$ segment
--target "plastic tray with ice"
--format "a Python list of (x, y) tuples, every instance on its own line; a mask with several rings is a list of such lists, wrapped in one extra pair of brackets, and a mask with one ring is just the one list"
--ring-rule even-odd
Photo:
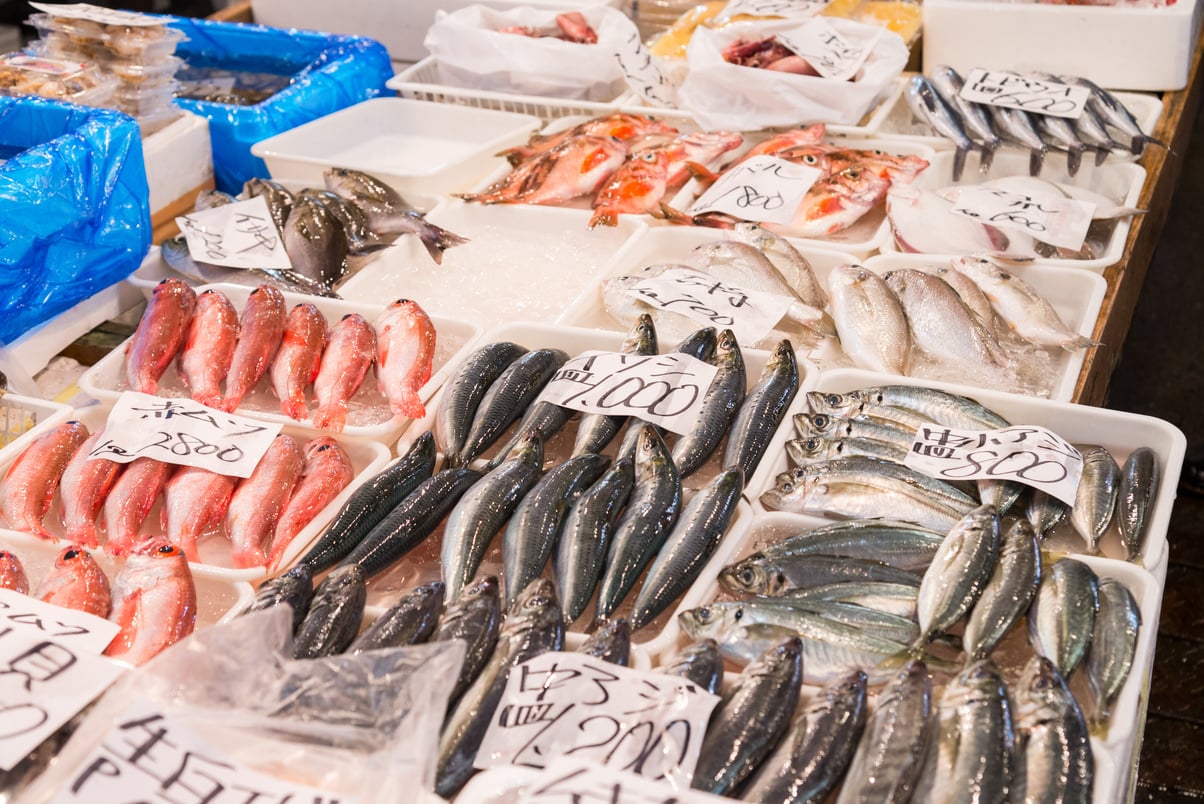
[(55, 402), (8, 392), (0, 395), (0, 464), (14, 458), (40, 434), (69, 419), (72, 413), (72, 407)]
[[(1042, 262), (1007, 264), (1007, 270), (1028, 283), (1051, 304), (1068, 327), (1077, 334), (1091, 338), (1108, 285), (1101, 275)], [(1066, 402), (1072, 401), (1078, 378), (1087, 350), (1042, 349), (1033, 346), (1032, 354), (1041, 360), (1040, 379), (1042, 384), (1040, 389), (1050, 399)], [(871, 257), (864, 266), (879, 274), (898, 268), (922, 269), (931, 266), (948, 267), (948, 259), (924, 255), (891, 253)]]
[[(1186, 438), (1179, 429), (1165, 421), (1148, 416), (1047, 400), (947, 383), (894, 376), (856, 369), (841, 369), (822, 373), (813, 384), (816, 391), (842, 393), (873, 386), (890, 385), (928, 386), (974, 399), (1015, 425), (1030, 424), (1045, 427), (1075, 445), (1097, 445), (1106, 447), (1120, 466), (1139, 447), (1148, 446), (1157, 454), (1160, 480), (1157, 495), (1146, 517), (1146, 535), (1138, 562), (1162, 582), (1166, 575), (1168, 555), (1167, 531), (1186, 448)], [(764, 459), (771, 466), (760, 476), (768, 480), (762, 487), (748, 487), (748, 496), (756, 511), (765, 511), (760, 501), (760, 494), (772, 487), (775, 475), (791, 468), (784, 443), (794, 437), (791, 423), (779, 430)], [(1062, 551), (1077, 556), (1086, 554), (1086, 543), (1068, 522), (1064, 522), (1049, 534), (1043, 545), (1047, 550)], [(1124, 560), (1124, 553), (1115, 520), (1099, 543), (1104, 557)]]
[[(1137, 208), (1146, 175), (1145, 168), (1131, 162), (1107, 162), (1097, 167), (1089, 159), (1085, 159), (1076, 176), (1069, 177), (1064, 153), (1052, 151), (1045, 157), (1043, 168), (1038, 178), (1064, 186), (1072, 198), (1077, 187), (1105, 197), (1117, 205)], [(917, 178), (915, 186), (922, 190), (937, 191), (948, 187), (974, 185), (995, 179), (1028, 175), (1029, 157), (1028, 152), (1010, 151), (997, 154), (988, 173), (979, 172), (979, 156), (976, 151), (969, 154), (960, 181), (953, 181), (952, 174), (954, 154), (945, 150), (932, 157), (930, 167)], [(1132, 217), (1122, 217), (1109, 221), (1097, 221), (1088, 232), (1087, 245), (1094, 245), (1095, 256), (1090, 259), (1046, 258), (1044, 262), (1065, 267), (1073, 267), (1102, 273), (1105, 269), (1121, 260), (1131, 225)], [(883, 253), (903, 251), (890, 233), (888, 220), (888, 234), (881, 246)], [(935, 219), (931, 225), (936, 228), (942, 222)]]
[[(395, 437), (409, 420), (393, 413), (373, 378), (368, 376), (350, 401), (343, 435), (388, 441)], [(437, 334), (436, 352), (431, 377), (419, 392), (420, 399), (427, 401), (447, 377), (447, 365), (456, 361), (475, 342), (481, 331), (479, 327), (461, 320), (431, 315)], [(109, 353), (80, 378), (79, 384), (89, 395), (111, 405), (129, 386), (126, 374), (125, 344)], [(281, 412), (279, 403), (271, 389), (270, 372), (266, 373), (240, 404), (237, 413), (312, 430), (312, 406), (305, 420), (294, 421)], [(357, 313), (374, 324), (386, 308), (379, 304), (359, 304), (319, 297), (284, 293), (287, 309), (303, 302), (313, 304), (325, 317), (332, 328), (345, 314)], [(198, 291), (213, 290), (223, 293), (241, 313), (252, 290), (251, 286), (215, 284), (199, 287)], [(169, 367), (161, 379), (157, 395), (184, 398), (190, 396), (174, 368)], [(312, 391), (307, 391), (307, 402), (314, 403)]]

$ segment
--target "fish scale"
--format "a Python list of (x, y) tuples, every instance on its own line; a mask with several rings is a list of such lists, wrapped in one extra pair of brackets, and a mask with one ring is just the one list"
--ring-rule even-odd
[(1087, 804), (1093, 800), (1095, 765), (1086, 722), (1078, 705), (1063, 679), (1049, 660), (1042, 657), (1033, 657), (1025, 667), (1015, 690), (1016, 722), (1021, 750), (1018, 761), (1022, 768), (1018, 773), (1023, 785), (1025, 801), (1054, 801), (1066, 804)]
[(554, 575), (562, 603), (564, 620), (571, 623), (581, 616), (591, 599), (602, 572), (611, 538), (634, 482), (634, 460), (629, 457), (618, 459), (602, 477), (573, 502), (566, 516), (562, 534), (557, 544), (553, 563)]
[(364, 571), (356, 565), (338, 567), (328, 575), (315, 591), (306, 616), (297, 630), (294, 642), (294, 658), (301, 659), (319, 658), (343, 652), (353, 641), (360, 626), (365, 606), (367, 594)]
[(527, 352), (526, 348), (511, 342), (495, 342), (476, 350), (461, 363), (443, 388), (435, 416), (434, 432), (438, 440), (441, 451), (446, 455), (456, 455), (462, 449), (477, 408), (488, 389), (511, 363)]
[(437, 642), (455, 639), (461, 640), (466, 646), (465, 656), (455, 685), (449, 696), (448, 710), (453, 709), (460, 697), (473, 682), (488, 660), (496, 642), (501, 620), (501, 609), (498, 578), (488, 575), (479, 578), (464, 588), (456, 599), (448, 605), (431, 640)]
[(797, 393), (800, 379), (794, 350), (789, 340), (783, 340), (778, 344), (756, 384), (747, 394), (736, 413), (730, 426), (722, 462), (724, 468), (737, 467), (741, 469), (743, 478), (750, 479), (758, 467), (766, 449)]
[(433, 581), (418, 587), (400, 599), (378, 618), (353, 641), (347, 649), (349, 655), (365, 651), (419, 644), (425, 642), (435, 631), (442, 608), (444, 593), (443, 582)]
[(1104, 722), (1110, 718), (1113, 705), (1123, 688), (1133, 666), (1142, 620), (1140, 608), (1129, 589), (1119, 580), (1112, 578), (1103, 578), (1098, 587), (1099, 605), (1085, 666), (1088, 683), (1096, 705), (1094, 722)]
[(705, 392), (701, 401), (695, 426), (675, 442), (671, 459), (681, 477), (687, 477), (701, 467), (715, 450), (729, 429), (742, 401), (745, 397), (746, 377), (744, 360), (734, 333), (726, 329), (719, 335), (716, 358), (717, 373)]
[(665, 661), (656, 668), (656, 672), (681, 677), (697, 685), (711, 694), (718, 694), (721, 688), (724, 674), (723, 660), (716, 640), (705, 638), (692, 642), (674, 656)]

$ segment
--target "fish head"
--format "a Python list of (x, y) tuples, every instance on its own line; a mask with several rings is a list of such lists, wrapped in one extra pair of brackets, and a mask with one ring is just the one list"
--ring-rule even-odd
[(534, 465), (543, 465), (543, 437), (541, 431), (537, 428), (531, 428), (522, 434), (518, 441), (506, 456), (507, 460), (516, 460)]
[(375, 177), (361, 171), (346, 168), (332, 167), (324, 171), (324, 183), (327, 189), (343, 197), (356, 201), (361, 199), (380, 201), (386, 200), (390, 194), (395, 194), (388, 186)]
[(194, 202), (194, 211), (200, 211), (214, 208), (234, 203), (236, 199), (227, 193), (216, 190), (205, 190), (198, 193)]
[(342, 594), (341, 590), (357, 586), (362, 586), (367, 582), (363, 569), (356, 563), (336, 567), (322, 582), (316, 591), (316, 595)]
[(657, 353), (657, 337), (655, 324), (651, 314), (641, 313), (621, 348), (621, 352), (646, 355)]
[(798, 164), (814, 168), (821, 171), (826, 175), (833, 172), (834, 163), (829, 154), (831, 150), (828, 146), (816, 144), (802, 144), (785, 149), (775, 154), (782, 158)]
[[(845, 416), (859, 408), (863, 401), (860, 393), (856, 391), (845, 393), (813, 391), (807, 393), (807, 404), (813, 415), (811, 423), (814, 432), (831, 433), (836, 418)], [(819, 419), (820, 415), (828, 418)]]
[(1051, 660), (1043, 656), (1038, 655), (1031, 658), (1022, 671), (1013, 696), (1017, 728), (1028, 731), (1044, 723), (1061, 721), (1068, 707), (1077, 706), (1062, 677)]
[(836, 193), (846, 196), (857, 203), (874, 204), (883, 197), (891, 186), (890, 181), (861, 165), (853, 165), (830, 175), (825, 181), (825, 186)]
[(311, 440), (306, 444), (304, 453), (306, 460), (311, 460), (317, 457), (322, 453), (334, 449), (341, 449), (341, 445), (333, 438), (329, 436), (324, 436)]
[(716, 346), (716, 363), (721, 366), (725, 364), (733, 361), (742, 359), (742, 355), (737, 338), (733, 331), (729, 329), (723, 329), (718, 336)]
[(989, 259), (980, 255), (967, 255), (953, 258), (951, 262), (952, 268), (976, 281), (991, 279), (999, 269), (999, 266)]
[(680, 342), (672, 351), (691, 355), (703, 361), (708, 361), (713, 357), (717, 344), (717, 330), (713, 327), (705, 327), (695, 331)]
[(462, 590), (460, 597), (461, 601), (485, 598), (499, 599), (500, 580), (494, 575), (485, 575), (478, 578)]
[(747, 593), (763, 595), (778, 595), (785, 587), (787, 582), (783, 573), (761, 553), (755, 553), (734, 564), (723, 568), (719, 576), (719, 583), (726, 590), (733, 593)]
[(680, 625), (692, 639), (710, 638), (722, 642), (724, 634), (740, 624), (744, 613), (743, 604), (736, 602), (715, 602), (682, 612), (678, 617)]
[[(72, 568), (95, 563), (90, 553), (80, 545), (70, 545), (59, 552), (55, 559), (54, 564), (55, 570), (68, 570)], [(12, 557), (6, 550), (5, 555)]]
[[(763, 652), (746, 667), (741, 676), (779, 676), (783, 674), (791, 675), (801, 680), (803, 643), (801, 638), (796, 634), (784, 638)], [(771, 632), (777, 632), (778, 637), (790, 631), (779, 626), (770, 626)], [(749, 626), (750, 631), (766, 630)]]
[(503, 628), (504, 633), (512, 634), (531, 629), (542, 629), (561, 621), (561, 614), (552, 580), (545, 578), (537, 578), (529, 583), (522, 591), (509, 610)]
[(797, 368), (797, 362), (793, 345), (788, 339), (782, 339), (776, 346), (767, 364), (767, 369), (771, 371), (786, 370), (792, 367)]
[(590, 121), (584, 133), (600, 136), (608, 136), (623, 140), (631, 140), (649, 134), (678, 134), (677, 129), (663, 122), (641, 115), (626, 113), (618, 113)]
[(835, 444), (830, 438), (823, 436), (811, 436), (809, 437), (789, 440), (786, 445), (786, 450), (791, 461), (800, 465), (835, 456), (836, 451)]
[(439, 580), (433, 580), (414, 589), (410, 595), (420, 601), (426, 602), (435, 600), (442, 601), (445, 591), (445, 584)]
[(942, 696), (942, 707), (947, 702), (954, 706), (983, 700), (987, 698), (1001, 697), (1006, 695), (1006, 689), (998, 671), (990, 659), (983, 659), (970, 664), (964, 669), (950, 682)]
[(657, 429), (650, 424), (642, 422), (640, 432), (638, 436), (636, 454), (636, 467), (648, 465), (668, 458), (669, 454), (663, 439)]
[(798, 512), (803, 510), (805, 500), (810, 490), (806, 481), (806, 477), (801, 475), (788, 474), (784, 477), (780, 475), (775, 487), (766, 491), (761, 495), (760, 500), (763, 506), (770, 510), (792, 510)]
[(867, 673), (859, 668), (851, 671), (831, 684), (826, 690), (834, 699), (847, 700), (854, 697), (861, 698), (864, 702), (868, 681)]

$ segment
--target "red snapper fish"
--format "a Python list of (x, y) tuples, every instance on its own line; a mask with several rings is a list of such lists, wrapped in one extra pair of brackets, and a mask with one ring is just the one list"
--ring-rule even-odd
[(352, 313), (344, 316), (331, 330), (328, 344), (323, 353), (313, 385), (318, 408), (313, 417), (314, 427), (341, 433), (345, 426), (348, 401), (355, 395), (377, 357), (377, 334), (371, 324), (359, 314)]
[(213, 472), (199, 467), (181, 466), (171, 476), (164, 487), (164, 504), (161, 510), (161, 523), (169, 540), (182, 549), (189, 561), (199, 562), (198, 541), (201, 536), (224, 522), (234, 489), (238, 478)]
[(99, 547), (96, 519), (105, 499), (114, 485), (123, 465), (104, 458), (90, 459), (89, 455), (104, 434), (103, 429), (91, 435), (77, 450), (63, 473), (60, 498), (66, 539), (92, 548)]
[(764, 228), (786, 236), (809, 238), (824, 238), (848, 228), (881, 202), (890, 186), (889, 182), (870, 171), (854, 167), (833, 174), (816, 182), (802, 199), (790, 224), (763, 223)]
[(482, 193), (461, 195), (465, 200), (488, 204), (499, 203), (521, 203), (545, 205), (558, 205), (582, 196), (591, 195), (608, 180), (623, 163), (628, 153), (625, 143), (610, 137), (582, 136), (565, 141), (521, 165), (501, 180)]
[(778, 133), (756, 144), (741, 157), (739, 161), (744, 161), (755, 156), (776, 154), (780, 151), (798, 146), (822, 144), (826, 129), (823, 123), (817, 123), (812, 125)]
[(566, 130), (551, 134), (533, 136), (526, 145), (514, 147), (501, 151), (496, 155), (506, 158), (512, 166), (516, 166), (569, 140), (585, 136), (613, 138), (625, 142), (629, 142), (651, 135), (677, 134), (679, 130), (667, 124), (642, 115), (620, 112), (586, 121)]
[(376, 322), (377, 338), (377, 379), (380, 390), (387, 399), (393, 412), (415, 420), (425, 416), (425, 408), (418, 393), (431, 377), (436, 344), (435, 327), (423, 309), (415, 301), (400, 299), (392, 304)]
[(244, 396), (252, 390), (269, 367), (280, 345), (286, 322), (285, 301), (279, 290), (269, 285), (259, 285), (249, 296), (241, 316), (239, 334), (226, 383), (226, 394), (221, 408), (230, 413), (237, 408)]
[(276, 566), (292, 541), (313, 519), (322, 510), (348, 486), (354, 476), (354, 470), (350, 459), (343, 447), (331, 437), (326, 436), (312, 440), (305, 447), (304, 467), (299, 481), (277, 523), (269, 551), (268, 563), (271, 568)]
[(926, 160), (916, 155), (898, 155), (890, 154), (879, 149), (832, 149), (828, 155), (833, 164), (833, 173), (854, 167), (865, 169), (892, 183), (911, 183), (930, 163)]
[(287, 319), (280, 348), (272, 364), (270, 377), (273, 389), (280, 402), (282, 412), (294, 420), (301, 420), (306, 417), (308, 406), (305, 393), (307, 387), (316, 379), (326, 342), (328, 329), (325, 316), (311, 302), (295, 305)]
[(239, 333), (238, 315), (233, 305), (224, 294), (209, 289), (199, 295), (184, 347), (177, 364), (179, 376), (189, 390), (192, 399), (206, 406), (220, 408), (222, 401), (221, 385), (230, 369)]
[(156, 394), (159, 380), (182, 347), (197, 303), (196, 294), (188, 284), (178, 278), (163, 279), (155, 288), (146, 309), (126, 350), (127, 381), (132, 389), (146, 394)]
[(111, 609), (110, 586), (106, 575), (88, 551), (79, 545), (70, 545), (58, 553), (53, 565), (39, 585), (36, 596), (44, 602), (88, 613), (101, 618), (108, 618)]
[(163, 489), (174, 466), (148, 457), (140, 457), (128, 464), (104, 501), (104, 513), (106, 537), (105, 550), (112, 555), (125, 555), (140, 541), (140, 530)]
[(71, 421), (62, 424), (41, 436), (28, 446), (9, 468), (0, 482), (0, 508), (10, 527), (48, 540), (54, 538), (43, 523), (63, 474), (73, 457), (89, 435), (87, 428), (81, 422)]
[(264, 566), (267, 561), (266, 551), (280, 518), (301, 475), (304, 465), (304, 454), (301, 447), (293, 437), (280, 433), (273, 441), (249, 477), (238, 481), (226, 512), (226, 529), (233, 547), (232, 561), (235, 567), (243, 568)]
[(183, 551), (162, 537), (155, 537), (141, 544), (129, 557), (114, 581), (112, 591), (113, 609), (109, 619), (121, 628), (105, 651), (105, 655), (137, 666), (143, 664), (166, 648), (191, 634), (195, 627), (197, 611), (197, 595), (194, 581)]
[(8, 550), (0, 550), (0, 589), (8, 589), (21, 594), (27, 594), (29, 590), (28, 581), (25, 571), (18, 557)]

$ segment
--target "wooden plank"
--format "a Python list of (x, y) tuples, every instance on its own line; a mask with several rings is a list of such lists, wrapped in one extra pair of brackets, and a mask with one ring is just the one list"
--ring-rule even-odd
[(152, 216), (152, 243), (159, 244), (164, 240), (179, 234), (174, 219), (193, 210), (197, 194), (203, 191), (215, 189), (214, 181), (211, 177), (204, 182), (189, 190), (160, 210)]
[(207, 19), (226, 22), (243, 22), (248, 23), (253, 22), (253, 18), (250, 0), (241, 0), (230, 5), (211, 14)]

